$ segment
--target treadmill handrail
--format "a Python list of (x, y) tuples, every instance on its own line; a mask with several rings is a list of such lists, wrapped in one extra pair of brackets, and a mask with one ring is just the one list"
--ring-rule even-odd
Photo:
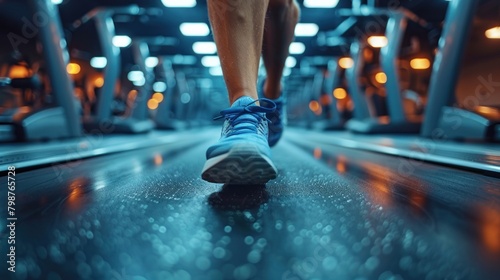
[(137, 15), (141, 13), (141, 11), (146, 10), (143, 8), (141, 8), (137, 5), (131, 5), (123, 7), (115, 7), (111, 8), (107, 7), (97, 7), (91, 10), (87, 13), (81, 18), (73, 22), (71, 25), (72, 32), (78, 28), (82, 25), (93, 19), (98, 15), (104, 13), (108, 13), (112, 15), (117, 14), (122, 14)]
[[(318, 44), (330, 46), (329, 41), (332, 39), (337, 39), (341, 37), (357, 23), (359, 17), (379, 16), (388, 16), (387, 23), (391, 17), (399, 16), (412, 21), (427, 29), (432, 29), (432, 25), (409, 10), (404, 8), (390, 9), (385, 9), (375, 8), (367, 6), (364, 6), (360, 9), (341, 9), (337, 10), (337, 15), (348, 17), (340, 24), (334, 30), (322, 32), (318, 39)], [(345, 45), (348, 45), (353, 38), (345, 39)]]
[(429, 27), (431, 25), (424, 19), (423, 19), (411, 11), (404, 8), (388, 9), (374, 8), (366, 6), (362, 6), (364, 7), (359, 10), (354, 9), (340, 9), (336, 12), (341, 16), (356, 17), (381, 16), (386, 16), (390, 17), (396, 14), (402, 14), (406, 18), (420, 25), (425, 28)]

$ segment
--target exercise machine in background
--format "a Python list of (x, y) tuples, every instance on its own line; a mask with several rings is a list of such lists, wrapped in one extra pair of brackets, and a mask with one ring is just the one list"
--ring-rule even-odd
[(500, 106), (475, 106), (471, 108), (460, 108), (452, 105), (456, 102), (456, 90), (461, 60), (463, 56), (477, 3), (475, 0), (455, 0), (450, 3), (446, 17), (443, 32), (434, 67), (430, 86), (428, 103), (421, 135), (433, 139), (445, 139), (487, 141), (500, 141)]
[[(28, 1), (33, 13), (41, 13), (46, 15), (47, 24), (43, 24), (39, 26), (38, 38), (42, 46), (44, 61), (51, 61), (45, 65), (47, 71), (54, 103), (52, 106), (39, 108), (29, 107), (24, 107), (20, 110), (4, 112), (0, 118), (0, 141), (4, 142), (15, 141), (28, 141), (80, 137), (82, 133), (78, 103), (74, 96), (74, 90), (72, 82), (66, 70), (69, 58), (65, 40), (62, 30), (58, 9), (51, 1), (37, 0)], [(22, 88), (31, 87), (35, 90), (38, 85), (36, 75), (24, 80), (11, 80), (4, 77), (2, 83), (6, 86)]]
[(334, 57), (328, 61), (326, 71), (323, 73), (318, 73), (315, 77), (315, 81), (313, 84), (313, 90), (320, 93), (317, 99), (323, 108), (323, 119), (320, 120), (313, 123), (312, 127), (317, 130), (333, 131), (338, 130), (344, 130), (346, 121), (347, 121), (346, 114), (348, 110), (349, 97), (343, 85), (344, 73), (343, 69), (339, 65), (339, 57)]
[(177, 102), (179, 94), (179, 87), (177, 79), (176, 72), (174, 71), (171, 59), (164, 57), (160, 57), (159, 69), (161, 70), (158, 79), (167, 85), (163, 93), (163, 101), (159, 103), (158, 108), (154, 117), (154, 120), (158, 129), (167, 130), (182, 130), (187, 128), (188, 126), (186, 122), (178, 118), (174, 112), (174, 106), (177, 106)]
[[(91, 116), (86, 116), (82, 122), (86, 131), (97, 131), (103, 133), (145, 133), (150, 131), (154, 128), (154, 124), (147, 116), (147, 110), (146, 103), (149, 97), (146, 88), (139, 89), (132, 106), (132, 115), (124, 117), (112, 115), (112, 105), (115, 88), (120, 76), (121, 70), (121, 65), (120, 48), (112, 44), (116, 34), (113, 19), (113, 15), (118, 14), (137, 15), (143, 12), (138, 6), (134, 5), (125, 7), (97, 8), (92, 10), (72, 25), (72, 30), (76, 30), (77, 28), (91, 20), (95, 22), (100, 44), (106, 61), (106, 65), (103, 71), (103, 78), (104, 82), (100, 90), (100, 93), (97, 99), (96, 113)], [(134, 46), (135, 57), (140, 57), (144, 56), (143, 52), (148, 52), (147, 47), (143, 43), (137, 42)], [(142, 64), (142, 68), (146, 67)]]
[[(364, 93), (359, 84), (359, 78), (363, 70), (364, 64), (365, 34), (351, 43), (350, 49), (353, 62), (353, 66), (347, 70), (346, 74), (350, 93), (355, 105), (354, 114), (354, 118), (347, 122), (346, 127), (353, 132), (366, 134), (397, 133), (410, 133), (415, 134), (420, 131), (422, 121), (421, 116), (408, 114), (405, 110), (403, 93), (401, 88), (398, 61), (398, 57), (402, 47), (403, 40), (407, 25), (410, 20), (427, 29), (426, 22), (410, 12), (404, 9), (392, 10), (365, 6), (361, 10), (361, 6), (353, 4), (353, 9), (344, 9), (339, 11), (340, 15), (348, 17), (347, 21), (352, 21), (352, 17), (358, 19), (362, 22), (368, 18), (378, 17), (378, 19), (387, 18), (385, 29), (385, 44), (381, 44), (380, 58), (380, 62), (386, 81), (385, 87), (388, 116), (378, 117), (373, 103), (368, 101)], [(356, 1), (359, 5), (361, 1)], [(351, 27), (356, 25), (352, 23)]]

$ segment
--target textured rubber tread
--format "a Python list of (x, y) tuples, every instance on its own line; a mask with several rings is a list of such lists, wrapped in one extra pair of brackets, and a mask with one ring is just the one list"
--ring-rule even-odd
[(202, 178), (208, 182), (228, 184), (246, 184), (251, 185), (260, 184), (264, 184), (271, 180), (276, 178), (277, 174), (277, 169), (269, 158), (258, 151), (257, 147), (250, 145), (239, 145), (234, 147), (227, 153), (210, 159), (206, 162), (202, 172)]

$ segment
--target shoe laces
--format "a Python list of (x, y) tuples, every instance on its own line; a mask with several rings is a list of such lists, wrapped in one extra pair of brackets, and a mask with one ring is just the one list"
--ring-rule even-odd
[[(269, 99), (262, 98), (250, 103), (245, 106), (241, 106), (231, 107), (221, 111), (219, 116), (215, 117), (214, 120), (218, 120), (224, 118), (229, 121), (230, 127), (234, 127), (240, 124), (245, 123), (254, 123), (255, 132), (259, 124), (260, 120), (264, 119), (268, 122), (271, 122), (266, 116), (267, 113), (273, 113), (276, 109), (276, 103)], [(261, 102), (270, 105), (271, 107), (258, 106), (254, 105), (257, 102)], [(251, 115), (255, 118), (239, 118), (243, 115)]]
[[(279, 101), (281, 102), (275, 102), (276, 108), (275, 113), (270, 115), (270, 119), (268, 118), (269, 123), (274, 125), (275, 126), (274, 129), (278, 129), (283, 127), (282, 120), (281, 121), (282, 116), (281, 113), (285, 105), (285, 101), (283, 100)], [(273, 127), (269, 128), (272, 129), (273, 129)]]

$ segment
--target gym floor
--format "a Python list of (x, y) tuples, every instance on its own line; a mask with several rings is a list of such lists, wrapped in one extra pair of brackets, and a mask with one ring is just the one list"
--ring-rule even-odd
[[(381, 279), (497, 279), (500, 274), (500, 178), (435, 164), (332, 145), (333, 140), (315, 141), (315, 133), (305, 134), (290, 128), (272, 153), (279, 170), (279, 177), (265, 186), (225, 186), (204, 182), (200, 177), (206, 148), (217, 139), (219, 127), (179, 135), (177, 141), (166, 144), (19, 171), (16, 175), (17, 216), (16, 233), (17, 274), (8, 274), (2, 269), (2, 279), (75, 279), (161, 279), (334, 279)], [(6, 192), (1, 192), (0, 200), (6, 201)], [(0, 215), (6, 217), (6, 209), (2, 206)], [(6, 234), (6, 225), (2, 224), (2, 235)]]

